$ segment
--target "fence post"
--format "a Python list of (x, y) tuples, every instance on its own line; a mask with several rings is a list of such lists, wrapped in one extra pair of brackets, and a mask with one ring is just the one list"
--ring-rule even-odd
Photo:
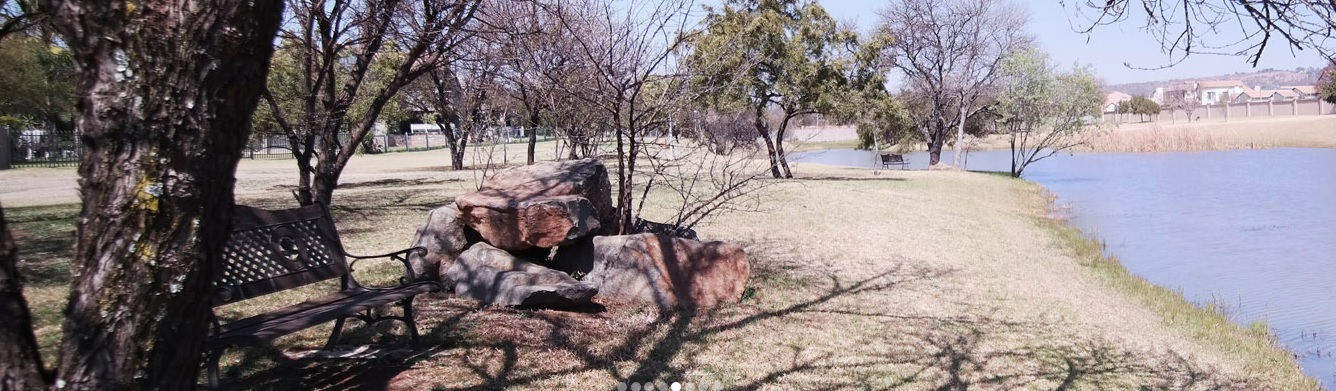
[(10, 169), (14, 150), (9, 129), (0, 127), (0, 170)]

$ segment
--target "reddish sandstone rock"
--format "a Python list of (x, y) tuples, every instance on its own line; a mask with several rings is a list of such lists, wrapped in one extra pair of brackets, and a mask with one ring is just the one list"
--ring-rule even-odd
[(595, 217), (596, 212), (588, 199), (578, 196), (555, 196), (534, 198), (518, 204), (518, 227), (522, 242), (538, 247), (552, 248), (586, 236), (600, 228), (601, 224)]
[[(616, 222), (611, 199), (607, 170), (601, 162), (592, 158), (573, 161), (542, 163), (503, 170), (486, 179), (480, 191), (462, 195), (456, 198), (463, 220), (489, 243), (497, 248), (514, 251), (524, 250), (533, 247), (551, 247), (584, 235), (615, 227)], [(585, 198), (584, 203), (570, 196)], [(538, 208), (532, 211), (523, 212), (530, 208)]]
[(563, 247), (554, 261), (558, 269), (573, 269), (576, 274), (584, 273), (582, 280), (595, 286), (602, 297), (612, 301), (636, 301), (650, 303), (664, 309), (675, 307), (709, 307), (719, 303), (739, 300), (749, 277), (749, 265), (745, 252), (740, 246), (722, 242), (704, 242), (655, 234), (637, 234), (637, 235), (593, 237), (591, 245), (575, 246), (569, 251)]

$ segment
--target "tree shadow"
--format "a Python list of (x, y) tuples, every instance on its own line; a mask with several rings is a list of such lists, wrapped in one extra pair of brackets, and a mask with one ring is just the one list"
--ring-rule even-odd
[[(390, 331), (390, 327), (402, 329), (402, 325), (384, 322), (368, 325), (353, 320), (342, 335), (340, 341), (357, 347), (382, 349), (379, 354), (352, 355), (348, 357), (322, 357), (318, 354), (297, 358), (289, 357), (288, 351), (302, 350), (292, 342), (232, 349), (240, 355), (237, 364), (223, 367), (221, 390), (370, 389), (387, 389), (396, 376), (445, 351), (463, 346), (467, 338), (459, 332), (466, 328), (463, 323), (471, 310), (455, 305), (451, 316), (441, 319), (420, 336), (420, 343), (417, 349), (407, 347), (407, 339), (400, 330)], [(446, 295), (439, 293), (420, 295), (418, 299), (444, 300)], [(426, 323), (419, 321), (419, 326)]]
[[(648, 307), (609, 303), (578, 312), (476, 306), (467, 300), (432, 297), (419, 312), (424, 325), (439, 320), (423, 339), (428, 348), (402, 360), (312, 360), (283, 362), (272, 368), (253, 370), (235, 385), (237, 389), (371, 389), (496, 390), (514, 387), (542, 387), (580, 377), (610, 378), (611, 383), (591, 387), (614, 390), (617, 383), (680, 382), (707, 381), (698, 369), (719, 363), (706, 354), (716, 342), (737, 336), (765, 334), (780, 324), (803, 324), (814, 319), (872, 325), (876, 329), (861, 336), (884, 339), (886, 350), (829, 351), (779, 340), (764, 349), (763, 369), (747, 373), (724, 390), (756, 390), (764, 388), (820, 389), (928, 389), (949, 391), (975, 389), (1239, 390), (1266, 389), (1261, 380), (1238, 377), (1172, 350), (1134, 350), (1116, 342), (1063, 329), (1063, 325), (1011, 320), (998, 309), (974, 308), (964, 313), (943, 315), (858, 304), (888, 295), (902, 295), (955, 278), (957, 270), (923, 267), (911, 261), (890, 256), (859, 270), (864, 276), (852, 278), (833, 268), (823, 273), (815, 259), (756, 250), (751, 288), (772, 296), (704, 309), (660, 312)], [(235, 371), (247, 373), (246, 363), (260, 360), (247, 356)], [(829, 338), (850, 337), (832, 333)], [(412, 369), (425, 364), (431, 369)]]

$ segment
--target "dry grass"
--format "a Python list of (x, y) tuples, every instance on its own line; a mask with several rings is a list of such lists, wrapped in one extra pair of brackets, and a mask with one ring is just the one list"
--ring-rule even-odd
[(1171, 123), (1165, 122), (1125, 124), (1095, 137), (1086, 151), (1105, 152), (1155, 152), (1300, 147), (1336, 148), (1336, 116), (1300, 116), (1292, 117), (1232, 119), (1228, 122), (1217, 120)]
[[(1317, 388), (1267, 336), (1244, 330), (1166, 290), (1149, 285), (1099, 255), (1098, 244), (1046, 216), (1047, 201), (1038, 185), (993, 175), (959, 172), (869, 171), (796, 164), (797, 180), (772, 181), (764, 212), (724, 215), (697, 229), (703, 238), (741, 243), (748, 251), (754, 274), (745, 300), (706, 311), (660, 314), (641, 306), (610, 305), (586, 313), (483, 307), (443, 294), (418, 299), (426, 349), (390, 358), (295, 360), (279, 353), (319, 348), (328, 325), (277, 340), (274, 349), (239, 349), (225, 359), (225, 379), (239, 389), (612, 389), (619, 382), (672, 381), (725, 384), (729, 389), (1181, 389), (1292, 390)], [(335, 213), (350, 251), (368, 253), (406, 247), (428, 211), (473, 187), (472, 174), (441, 171), (443, 151), (359, 157), (336, 198)], [(61, 238), (78, 207), (50, 206), (12, 211), (28, 273), (59, 265)], [(292, 163), (247, 162), (238, 174), (238, 192), (247, 204), (291, 206), (284, 170)], [(28, 293), (57, 300), (35, 299), (41, 329), (56, 326), (59, 310), (60, 274)], [(223, 309), (229, 314), (242, 315), (316, 294), (311, 289)], [(345, 340), (359, 345), (383, 340), (378, 330), (358, 327)], [(389, 268), (369, 268), (366, 272), (383, 275)]]

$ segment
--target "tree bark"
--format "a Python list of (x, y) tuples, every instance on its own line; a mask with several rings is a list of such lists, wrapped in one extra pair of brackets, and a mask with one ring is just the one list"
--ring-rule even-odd
[(783, 146), (783, 142), (784, 138), (790, 118), (790, 117), (786, 115), (785, 119), (777, 131), (775, 137), (775, 156), (783, 170), (784, 178), (792, 178), (793, 176), (790, 169)]
[(962, 150), (964, 142), (964, 133), (967, 116), (966, 106), (962, 105), (958, 125), (957, 123), (956, 139), (954, 146), (953, 166), (963, 169), (962, 162)]
[(939, 134), (938, 137), (929, 142), (929, 160), (928, 165), (930, 167), (939, 163), (941, 158), (941, 154), (944, 139)]
[(250, 131), (250, 120), (264, 85), (283, 6), (280, 0), (223, 1), (217, 0), (144, 0), (133, 3), (94, 1), (75, 2), (48, 0), (43, 4), (78, 64), (76, 127), (84, 150), (80, 168), (81, 216), (76, 225), (76, 244), (71, 266), (73, 277), (56, 374), (56, 385), (63, 389), (190, 389), (195, 383), (210, 311), (210, 273), (218, 261), (230, 226), (235, 168)]
[(6, 314), (0, 320), (0, 390), (33, 390), (47, 387), (48, 381), (33, 330), (30, 311), (22, 292), (23, 279), (17, 267), (17, 248), (8, 230), (2, 208), (0, 208), (0, 313)]
[(763, 140), (766, 146), (768, 155), (770, 162), (770, 170), (774, 178), (784, 178), (779, 169), (778, 153), (769, 133), (768, 128), (764, 121), (764, 105), (756, 106), (754, 122), (754, 126)]

